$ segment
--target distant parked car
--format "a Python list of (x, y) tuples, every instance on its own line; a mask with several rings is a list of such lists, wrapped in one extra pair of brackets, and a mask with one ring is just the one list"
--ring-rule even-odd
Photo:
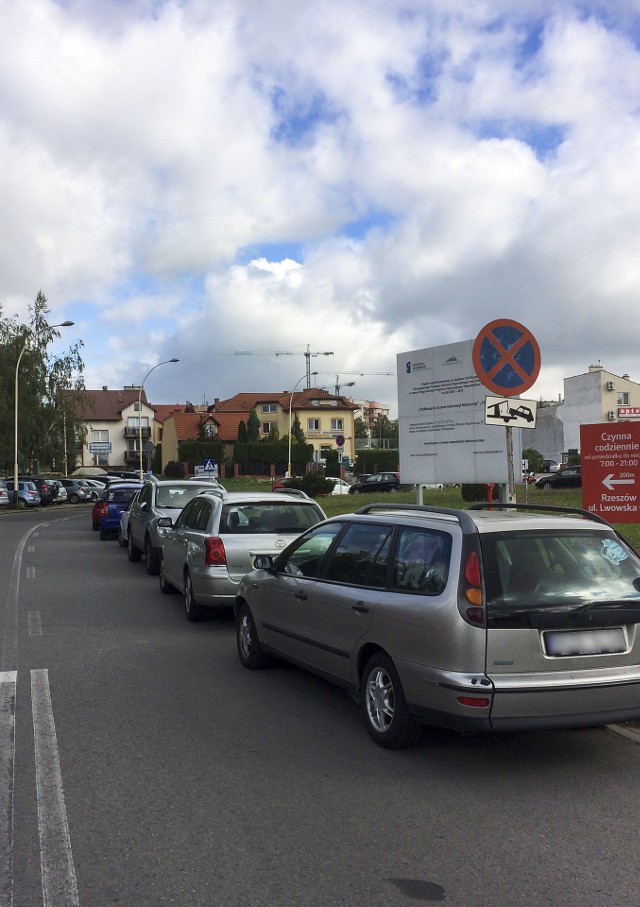
[[(40, 506), (41, 501), (39, 492), (33, 481), (29, 480), (22, 480), (18, 479), (18, 499), (17, 503), (19, 507), (33, 507)], [(14, 491), (14, 479), (8, 479), (5, 484), (11, 501), (13, 501)]]
[(348, 494), (351, 488), (350, 484), (343, 479), (340, 478), (328, 477), (330, 481), (334, 481), (334, 485), (332, 491), (332, 495), (339, 495)]
[(581, 487), (582, 483), (581, 466), (568, 466), (561, 470), (547, 475), (540, 476), (535, 483), (536, 487), (543, 488), (572, 488)]
[(0, 481), (0, 506), (8, 506), (10, 502), (9, 497), (6, 486), (4, 482)]
[(53, 503), (55, 495), (55, 487), (49, 479), (39, 476), (20, 476), (19, 481), (29, 481), (34, 483), (40, 496), (40, 504), (43, 506), (48, 506)]
[(147, 573), (153, 576), (159, 572), (161, 547), (161, 539), (158, 529), (158, 518), (169, 516), (175, 519), (184, 506), (192, 499), (204, 491), (223, 494), (224, 490), (206, 480), (200, 483), (189, 480), (156, 479), (151, 477), (145, 482), (143, 487), (132, 506), (129, 518), (128, 539), (128, 555), (130, 561), (138, 561), (144, 556)]
[(385, 472), (370, 475), (363, 481), (358, 481), (350, 487), (349, 492), (351, 494), (391, 492), (397, 492), (400, 488), (400, 479), (398, 473)]
[[(173, 523), (170, 517), (160, 518), (159, 525), (163, 533), (160, 573), (160, 588), (163, 593), (169, 593), (176, 589), (183, 594), (187, 620), (192, 621), (201, 619), (207, 607), (223, 607), (233, 605), (240, 580), (253, 566), (254, 558), (260, 554), (277, 554), (305, 530), (325, 519), (325, 514), (314, 500), (284, 493), (270, 494), (231, 492), (221, 496), (210, 491), (199, 495), (188, 503)], [(306, 613), (306, 605), (300, 601), (299, 608)]]
[(117, 540), (120, 547), (128, 548), (128, 539), (129, 519), (132, 507), (136, 500), (140, 490), (140, 487), (131, 498), (126, 508), (122, 513), (120, 519), (120, 523), (117, 535)]
[(65, 478), (60, 480), (67, 491), (68, 500), (72, 503), (87, 502), (91, 501), (91, 488), (86, 484), (86, 480), (78, 479)]
[(91, 500), (95, 502), (101, 498), (106, 487), (106, 483), (96, 479), (86, 478), (82, 481), (84, 481), (90, 490)]
[(67, 503), (68, 499), (67, 490), (60, 480), (56, 479), (50, 480), (55, 487), (56, 485), (56, 493), (54, 497), (53, 503), (58, 504)]
[(127, 508), (131, 500), (143, 486), (130, 482), (119, 484), (113, 484), (103, 492), (103, 499), (97, 502), (100, 540), (105, 540), (118, 534), (122, 514)]

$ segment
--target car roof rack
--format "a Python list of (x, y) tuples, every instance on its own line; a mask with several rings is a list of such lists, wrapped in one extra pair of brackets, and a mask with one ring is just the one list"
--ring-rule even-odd
[(462, 529), (465, 534), (477, 532), (477, 526), (468, 514), (467, 510), (461, 509), (412, 504), (395, 504), (391, 502), (389, 504), (381, 503), (376, 503), (365, 505), (356, 511), (357, 514), (365, 514), (376, 510), (387, 511), (404, 511), (418, 513), (427, 513), (435, 515), (442, 515), (451, 516), (457, 519)]
[(596, 513), (580, 508), (563, 505), (523, 503), (495, 502), (477, 502), (469, 507), (469, 510), (484, 510), (488, 509), (549, 512), (557, 512), (578, 515), (609, 526), (611, 525), (608, 521)]

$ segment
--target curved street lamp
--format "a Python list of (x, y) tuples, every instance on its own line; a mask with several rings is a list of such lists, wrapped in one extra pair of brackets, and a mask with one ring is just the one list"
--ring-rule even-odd
[(139, 465), (140, 481), (143, 482), (143, 464), (142, 441), (142, 427), (141, 404), (141, 397), (145, 382), (151, 373), (157, 368), (165, 364), (176, 363), (180, 361), (178, 358), (172, 358), (158, 363), (147, 372), (143, 379), (139, 389), (138, 410), (139, 432)]
[[(16, 505), (18, 501), (18, 471), (18, 408), (19, 386), (19, 369), (21, 360), (23, 355), (26, 350), (33, 332), (28, 330), (28, 335), (18, 356), (15, 372), (14, 397), (14, 501)], [(45, 326), (49, 331), (56, 328), (73, 326), (75, 322), (68, 320), (63, 323)], [(41, 331), (35, 333), (42, 333)]]
[[(289, 407), (289, 425), (288, 448), (288, 465), (286, 477), (290, 478), (292, 466), (291, 461), (291, 445), (292, 441), (291, 437), (292, 425), (292, 402), (294, 394), (299, 384), (304, 380), (310, 377), (305, 373), (295, 384), (290, 396)], [(316, 376), (319, 372), (315, 371), (310, 373), (310, 375)]]

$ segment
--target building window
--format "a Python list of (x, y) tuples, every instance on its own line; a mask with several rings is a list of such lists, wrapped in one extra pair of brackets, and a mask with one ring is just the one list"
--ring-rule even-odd
[(344, 420), (341, 418), (333, 418), (331, 421), (331, 427), (332, 431), (343, 431), (344, 425)]
[(216, 433), (216, 426), (212, 423), (206, 423), (203, 427), (203, 433), (207, 438), (211, 438), (215, 437)]
[(108, 430), (91, 430), (91, 442), (109, 442), (109, 434)]
[(142, 417), (141, 420), (137, 417), (128, 417), (127, 422), (127, 427), (131, 429), (138, 429), (141, 423), (143, 428), (149, 428), (149, 421), (148, 417)]
[(277, 403), (267, 403), (262, 405), (261, 409), (262, 413), (273, 413), (277, 412)]
[(617, 394), (617, 404), (623, 406), (629, 406), (629, 392), (622, 392)]
[(307, 425), (308, 431), (320, 431), (320, 420), (318, 419), (309, 418), (307, 421)]
[(261, 430), (263, 435), (268, 435), (277, 425), (277, 421), (262, 422)]

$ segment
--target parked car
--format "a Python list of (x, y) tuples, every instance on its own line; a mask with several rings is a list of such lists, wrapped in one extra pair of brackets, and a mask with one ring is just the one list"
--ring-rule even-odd
[(56, 479), (51, 479), (50, 482), (55, 488), (55, 492), (53, 500), (53, 504), (58, 504), (67, 503), (68, 499), (67, 491), (65, 487), (60, 480)]
[(535, 482), (536, 487), (543, 488), (570, 488), (581, 487), (582, 483), (581, 466), (567, 466), (560, 471), (540, 476)]
[(7, 506), (10, 504), (9, 495), (5, 483), (2, 481), (0, 481), (0, 506)]
[(361, 477), (350, 487), (349, 492), (351, 494), (393, 492), (400, 490), (400, 479), (398, 473), (386, 472), (382, 472), (376, 474), (368, 475), (366, 479), (361, 480)]
[(136, 486), (132, 481), (120, 484), (112, 484), (104, 491), (102, 500), (97, 502), (100, 540), (106, 540), (118, 534), (122, 514), (128, 506), (132, 498), (143, 485)]
[(160, 588), (163, 593), (169, 593), (176, 589), (183, 594), (187, 619), (194, 622), (204, 616), (206, 608), (232, 606), (242, 577), (251, 570), (255, 556), (261, 554), (274, 554), (283, 549), (301, 533), (325, 519), (325, 513), (313, 499), (284, 493), (266, 494), (231, 492), (222, 496), (206, 491), (188, 503), (174, 522), (168, 517), (158, 520), (163, 533), (160, 573)]
[[(33, 481), (18, 479), (18, 498), (17, 503), (19, 507), (33, 507), (40, 506), (41, 500), (37, 487)], [(14, 497), (14, 479), (7, 479), (5, 483), (11, 503)]]
[(40, 502), (41, 506), (48, 506), (53, 503), (55, 495), (55, 490), (54, 486), (50, 480), (44, 477), (38, 476), (19, 476), (19, 481), (32, 482), (36, 487), (40, 496)]
[(127, 506), (123, 511), (120, 518), (120, 523), (117, 535), (117, 540), (120, 547), (128, 548), (128, 535), (129, 519), (132, 506), (135, 502), (140, 489), (138, 489), (131, 498)]
[(72, 503), (91, 502), (91, 492), (90, 487), (86, 484), (86, 480), (81, 479), (64, 478), (60, 480), (67, 491), (68, 501)]
[(214, 486), (206, 480), (200, 483), (187, 480), (158, 480), (154, 478), (147, 480), (132, 506), (129, 517), (128, 540), (128, 552), (130, 561), (138, 561), (144, 556), (147, 573), (154, 575), (159, 572), (160, 564), (161, 540), (158, 530), (158, 518), (170, 516), (175, 518), (180, 510), (192, 499), (203, 491), (223, 494), (223, 488)]
[(107, 483), (96, 479), (86, 478), (82, 481), (89, 487), (91, 500), (95, 502), (101, 498)]
[(259, 669), (271, 655), (285, 658), (346, 688), (360, 702), (366, 727), (376, 742), (392, 749), (417, 742), (423, 723), (468, 732), (588, 726), (640, 719), (640, 557), (607, 522), (598, 516), (576, 508), (571, 516), (544, 505), (480, 504), (466, 510), (376, 504), (329, 520), (309, 530), (279, 555), (255, 558), (256, 568), (240, 581), (235, 602), (237, 647), (242, 666)]
[(343, 479), (340, 478), (328, 477), (334, 484), (331, 494), (336, 495), (348, 494), (351, 488), (350, 484)]

